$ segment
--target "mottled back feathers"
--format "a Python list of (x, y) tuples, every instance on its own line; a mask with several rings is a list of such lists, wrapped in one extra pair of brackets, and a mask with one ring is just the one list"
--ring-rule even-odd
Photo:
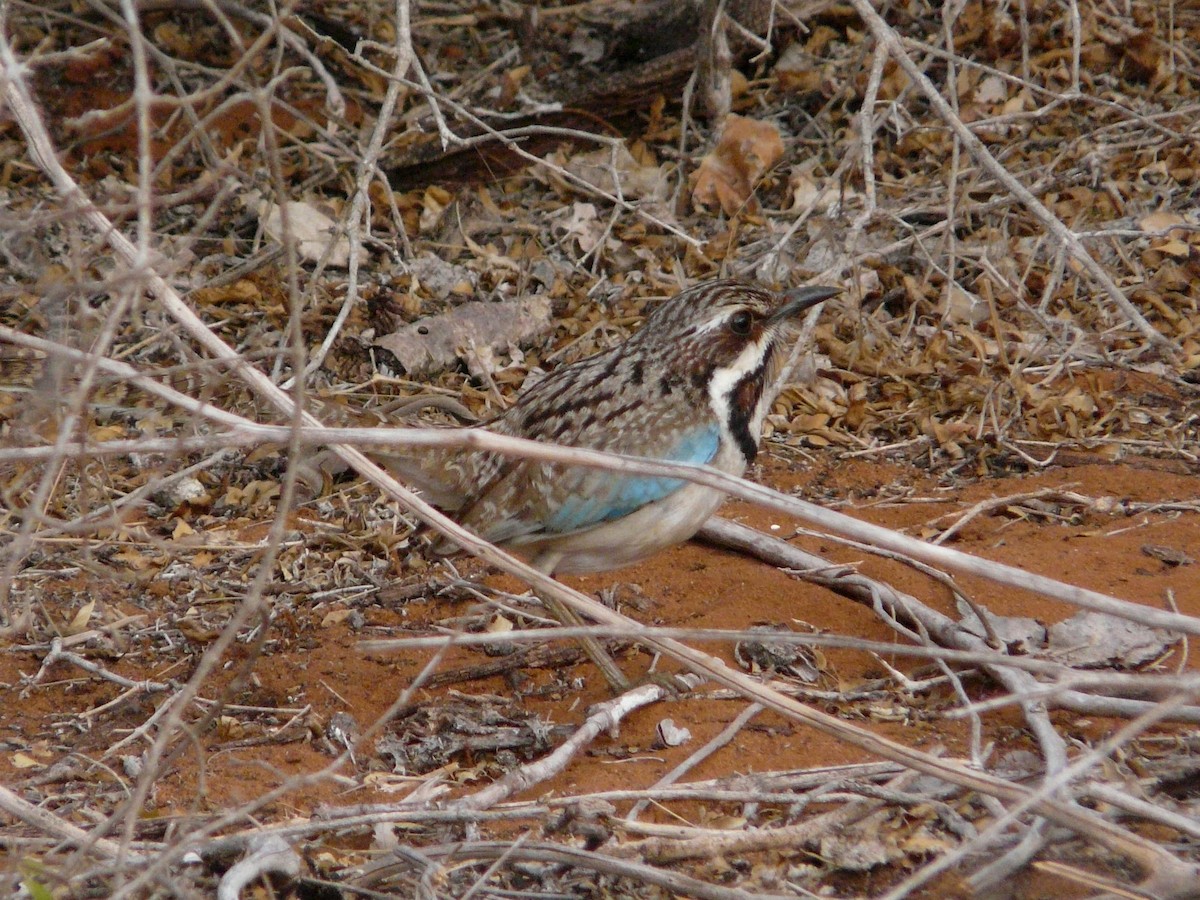
[[(617, 453), (683, 462), (715, 464), (738, 475), (757, 452), (762, 419), (786, 356), (787, 329), (797, 312), (835, 292), (811, 289), (800, 301), (738, 280), (724, 280), (699, 285), (659, 304), (633, 336), (616, 347), (554, 371), (521, 394), (509, 410), (480, 427), (496, 433)], [(494, 543), (516, 545), (545, 541), (606, 526), (654, 503), (665, 503), (687, 483), (678, 479), (635, 477), (598, 469), (527, 461), (485, 452), (438, 450), (383, 457), (383, 462), (427, 494), (432, 503), (456, 514), (462, 524)]]

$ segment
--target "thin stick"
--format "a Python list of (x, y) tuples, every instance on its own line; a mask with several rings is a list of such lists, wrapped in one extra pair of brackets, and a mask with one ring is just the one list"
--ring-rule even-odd
[(450, 808), (475, 809), (487, 809), (515, 794), (552, 777), (562, 771), (583, 748), (601, 734), (617, 728), (622, 720), (633, 711), (660, 699), (668, 694), (665, 688), (657, 684), (646, 684), (635, 688), (611, 700), (597, 705), (593, 709), (584, 723), (574, 734), (551, 753), (535, 762), (509, 771), (505, 776), (486, 788), (450, 804)]
[[(651, 797), (658, 791), (673, 784), (703, 761), (733, 740), (747, 723), (764, 709), (759, 703), (751, 703), (717, 735), (658, 780), (649, 790)], [(623, 822), (634, 822), (649, 804), (650, 799), (644, 799), (635, 804), (624, 818)]]

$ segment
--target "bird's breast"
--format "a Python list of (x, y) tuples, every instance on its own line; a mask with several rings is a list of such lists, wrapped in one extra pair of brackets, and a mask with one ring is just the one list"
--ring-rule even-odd
[[(725, 495), (723, 491), (693, 482), (681, 481), (681, 485), (669, 493), (621, 517), (570, 534), (550, 535), (545, 533), (526, 535), (512, 544), (524, 553), (535, 556), (550, 549), (562, 556), (554, 568), (555, 573), (576, 574), (606, 571), (633, 565), (669, 547), (688, 540), (724, 501)], [(741, 449), (732, 443), (722, 441), (708, 464), (721, 471), (740, 476), (747, 468)]]

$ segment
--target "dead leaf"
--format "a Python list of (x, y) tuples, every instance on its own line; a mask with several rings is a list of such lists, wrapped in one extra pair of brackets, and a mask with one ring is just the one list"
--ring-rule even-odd
[[(798, 41), (789, 45), (780, 56), (772, 71), (781, 89), (796, 93), (802, 93), (816, 90), (820, 87), (822, 75), (817, 55), (821, 53), (821, 47), (813, 48), (814, 41), (810, 38), (807, 44)], [(835, 33), (821, 25), (817, 30), (830, 35)]]
[(246, 736), (247, 732), (245, 724), (240, 720), (232, 716), (219, 716), (216, 720), (216, 730), (218, 738), (223, 741), (240, 740)]
[(38, 767), (42, 764), (26, 754), (19, 752), (15, 752), (10, 758), (10, 764), (17, 769), (26, 769)]
[(87, 602), (75, 615), (65, 629), (67, 635), (73, 635), (78, 634), (87, 629), (91, 617), (95, 609), (96, 601), (93, 599)]
[(402, 369), (411, 376), (424, 377), (445, 370), (462, 357), (473, 341), (477, 348), (489, 347), (495, 350), (505, 349), (509, 344), (528, 346), (550, 332), (551, 301), (544, 294), (520, 300), (496, 303), (468, 302), (442, 314), (421, 319), (391, 334), (378, 338), (375, 345), (391, 352)]
[(1135, 668), (1146, 664), (1162, 656), (1179, 638), (1173, 633), (1104, 614), (1085, 611), (1050, 627), (1048, 631), (1048, 648), (1055, 652), (1055, 659), (1066, 665), (1085, 667), (1101, 667), (1114, 665), (1125, 668)]
[(989, 304), (981, 297), (964, 289), (957, 283), (952, 283), (947, 292), (944, 302), (943, 313), (947, 321), (954, 324), (967, 323), (974, 325), (978, 325), (988, 320), (990, 313)]
[(507, 633), (512, 631), (514, 627), (513, 622), (503, 615), (497, 614), (488, 623), (486, 627), (487, 632), (495, 634), (500, 633)]
[(1182, 550), (1168, 546), (1146, 544), (1142, 546), (1141, 552), (1160, 561), (1169, 566), (1184, 566), (1193, 564), (1195, 560)]
[(596, 206), (591, 203), (576, 202), (571, 206), (569, 211), (565, 209), (554, 212), (551, 217), (560, 220), (553, 225), (555, 232), (573, 239), (580, 250), (585, 254), (591, 253), (604, 237), (606, 230), (604, 222), (599, 221)]
[(974, 102), (987, 105), (999, 103), (1007, 99), (1008, 86), (1006, 82), (997, 76), (988, 76), (981, 79), (974, 92)]
[(203, 305), (212, 305), (225, 303), (234, 304), (247, 303), (256, 304), (262, 300), (262, 292), (258, 285), (248, 279), (242, 278), (230, 284), (216, 287), (197, 289), (192, 295), (197, 303)]
[(1165, 233), (1169, 237), (1180, 237), (1185, 233), (1181, 230), (1174, 230), (1175, 226), (1187, 225), (1187, 221), (1181, 214), (1168, 210), (1158, 210), (1139, 219), (1138, 224), (1143, 231), (1152, 234)]
[(432, 185), (427, 188), (422, 198), (422, 208), (419, 219), (419, 227), (422, 234), (427, 233), (433, 230), (439, 223), (443, 214), (453, 199), (452, 195), (440, 186)]
[(917, 856), (931, 856), (944, 853), (952, 849), (955, 845), (950, 841), (933, 833), (927, 828), (923, 826), (918, 828), (911, 834), (899, 840), (899, 846), (907, 854)]
[[(569, 173), (609, 194), (618, 195), (627, 200), (645, 200), (660, 201), (666, 199), (670, 189), (669, 180), (662, 166), (639, 161), (625, 145), (621, 144), (615, 147), (577, 154), (563, 162), (563, 168)], [(578, 191), (577, 187), (567, 184), (568, 189)]]
[(1125, 36), (1120, 48), (1124, 52), (1123, 62), (1130, 78), (1141, 80), (1153, 85), (1163, 78), (1167, 65), (1166, 52), (1161, 41), (1150, 31), (1140, 31), (1134, 34)]
[(337, 268), (348, 268), (350, 256), (350, 246), (348, 238), (344, 234), (336, 235), (337, 223), (330, 216), (313, 204), (299, 201), (288, 201), (285, 206), (287, 217), (287, 230), (285, 235), (283, 216), (279, 206), (263, 203), (260, 207), (259, 215), (265, 230), (276, 242), (283, 243), (287, 235), (296, 242), (296, 253), (312, 263), (320, 260), (328, 251), (327, 264)]
[[(838, 184), (835, 191), (826, 179), (817, 173), (818, 159), (814, 158), (792, 168), (788, 180), (788, 191), (791, 197), (790, 212), (799, 213), (811, 209), (818, 213), (826, 213), (835, 207), (847, 208), (862, 206), (862, 193), (849, 184)], [(806, 268), (821, 268), (814, 258), (814, 251), (810, 248), (809, 257), (806, 261)], [(822, 241), (814, 241), (812, 247), (826, 246)]]
[(656, 729), (658, 738), (663, 747), (674, 747), (682, 745), (691, 739), (692, 735), (689, 729), (676, 725), (672, 719), (666, 718), (657, 723)]
[(422, 289), (435, 299), (444, 300), (452, 295), (469, 296), (477, 289), (478, 275), (464, 266), (448, 263), (435, 254), (427, 252), (419, 255), (409, 263), (410, 270)]
[(271, 503), (279, 496), (280, 488), (279, 483), (273, 480), (260, 480), (249, 481), (241, 491), (241, 502), (251, 507), (264, 503)]
[(126, 433), (126, 429), (121, 425), (108, 425), (91, 428), (89, 431), (89, 437), (93, 440), (100, 442), (115, 440), (125, 437)]
[(863, 828), (857, 827), (822, 837), (820, 844), (820, 855), (828, 865), (839, 870), (853, 872), (865, 872), (888, 863), (894, 858), (895, 850), (874, 834), (867, 833)]
[(708, 208), (718, 204), (726, 215), (733, 215), (750, 203), (755, 186), (760, 178), (779, 160), (783, 153), (783, 142), (778, 130), (774, 124), (731, 115), (727, 120), (720, 139), (712, 151), (705, 156), (696, 172), (691, 176), (693, 205), (697, 207)]
[(209, 643), (221, 635), (220, 629), (210, 626), (197, 618), (185, 616), (176, 622), (176, 626), (182, 635), (190, 641), (201, 644)]
[(153, 560), (149, 557), (131, 546), (127, 546), (112, 557), (113, 560), (118, 561), (136, 571), (142, 571), (153, 565)]
[(734, 830), (744, 828), (748, 820), (744, 817), (735, 815), (717, 815), (705, 822), (707, 827), (718, 830)]
[(344, 608), (331, 611), (324, 616), (320, 622), (321, 627), (328, 627), (342, 623), (353, 615), (355, 611), (353, 608)]
[(507, 71), (502, 75), (500, 80), (501, 88), (500, 95), (497, 100), (497, 108), (506, 109), (510, 108), (518, 96), (522, 83), (533, 69), (528, 65), (520, 65)]

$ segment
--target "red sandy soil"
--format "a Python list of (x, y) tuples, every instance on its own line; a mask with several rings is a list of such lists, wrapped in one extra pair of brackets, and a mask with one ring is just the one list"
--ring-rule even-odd
[[(288, 778), (312, 773), (329, 763), (330, 749), (314, 736), (334, 713), (349, 713), (364, 728), (382, 714), (422, 668), (428, 656), (367, 656), (359, 647), (361, 640), (393, 635), (465, 613), (468, 604), (418, 601), (402, 607), (371, 603), (361, 607), (365, 621), (357, 631), (330, 613), (337, 604), (307, 604), (298, 596), (293, 608), (276, 616), (267, 650), (254, 660), (244, 686), (228, 699), (240, 704), (296, 708), (311, 704), (312, 712), (290, 742), (244, 741), (236, 723), (212, 729), (178, 755), (156, 787), (147, 812), (159, 817), (209, 812), (252, 800)], [(618, 598), (638, 600), (630, 615), (648, 624), (740, 630), (763, 621), (887, 642), (897, 639), (869, 610), (749, 558), (691, 543), (623, 572), (565, 580), (592, 595), (616, 585)], [(955, 539), (956, 548), (1162, 609), (1171, 595), (1180, 612), (1200, 616), (1200, 582), (1192, 565), (1169, 565), (1143, 552), (1146, 545), (1166, 546), (1200, 557), (1200, 519), (1194, 513), (1156, 513), (1127, 517), (1088, 513), (1069, 522), (989, 515), (976, 519)], [(949, 485), (906, 465), (817, 459), (805, 470), (769, 459), (759, 479), (877, 523), (919, 534), (927, 523), (986, 499), (1055, 486), (1090, 496), (1149, 502), (1195, 499), (1196, 478), (1154, 461), (1057, 467), (1028, 475)], [(10, 646), (0, 657), (0, 781), (18, 788), (70, 754), (93, 759), (149, 716), (152, 703), (139, 700), (90, 720), (83, 715), (118, 694), (114, 686), (60, 664), (33, 687), (22, 683), (38, 670), (42, 654)], [(530, 798), (649, 786), (723, 728), (745, 704), (698, 697), (645, 708), (624, 721), (619, 735), (602, 737), (553, 781), (536, 785)], [(864, 753), (779, 716), (765, 712), (686, 776), (688, 780), (861, 761)], [(827, 709), (907, 744), (956, 756), (967, 750), (963, 720), (942, 720), (928, 697), (912, 709), (898, 690), (888, 703), (829, 705)], [(862, 569), (954, 617), (955, 611), (945, 588), (898, 564), (876, 560), (827, 540), (800, 538), (799, 545), (837, 561), (862, 562)], [(585, 660), (566, 673), (584, 686), (525, 698), (525, 708), (555, 725), (580, 723), (589, 704), (609, 697), (604, 681)], [(308, 815), (322, 806), (385, 801), (403, 796), (328, 780), (292, 793), (257, 814), (261, 820)], [(965, 577), (960, 585), (995, 614), (1058, 621), (1074, 612), (1064, 604)], [(862, 652), (824, 650), (818, 689), (844, 690), (887, 674), (879, 661)], [(184, 678), (191, 663), (177, 654), (132, 653), (101, 663), (130, 678)], [(111, 582), (93, 582), (85, 568), (45, 602), (56, 619), (70, 619), (66, 598), (93, 598), (125, 608)], [(999, 752), (1035, 748), (1019, 715), (1011, 710), (986, 716), (987, 737)], [(1109, 733), (1120, 723), (1058, 712), (1053, 715), (1060, 734), (1087, 745)], [(512, 683), (493, 677), (417, 694), (419, 703), (436, 704), (451, 689), (473, 695), (512, 695)], [(721, 514), (785, 537), (795, 523), (732, 501)], [(665, 715), (692, 732), (692, 741), (669, 750), (656, 746), (655, 727)], [(447, 656), (440, 670), (477, 664), (488, 657), (465, 648)], [(626, 672), (635, 677), (648, 670), (649, 656), (632, 649), (620, 658)], [(231, 664), (211, 680), (208, 697), (229, 680), (246, 652), (239, 643)], [(522, 687), (545, 685), (564, 673), (530, 671)], [(367, 747), (355, 754), (360, 771), (384, 767)], [(458, 791), (472, 791), (498, 772), (483, 767)], [(520, 592), (521, 586), (508, 577), (488, 576), (489, 585)], [(911, 656), (887, 660), (903, 672), (916, 668)], [(731, 647), (705, 643), (704, 648), (731, 661)], [(95, 770), (89, 777), (109, 787), (114, 775)], [(22, 755), (41, 764), (31, 769), (13, 767)], [(682, 807), (675, 811), (701, 820), (707, 811)], [(975, 691), (989, 691), (988, 682), (975, 681)]]

